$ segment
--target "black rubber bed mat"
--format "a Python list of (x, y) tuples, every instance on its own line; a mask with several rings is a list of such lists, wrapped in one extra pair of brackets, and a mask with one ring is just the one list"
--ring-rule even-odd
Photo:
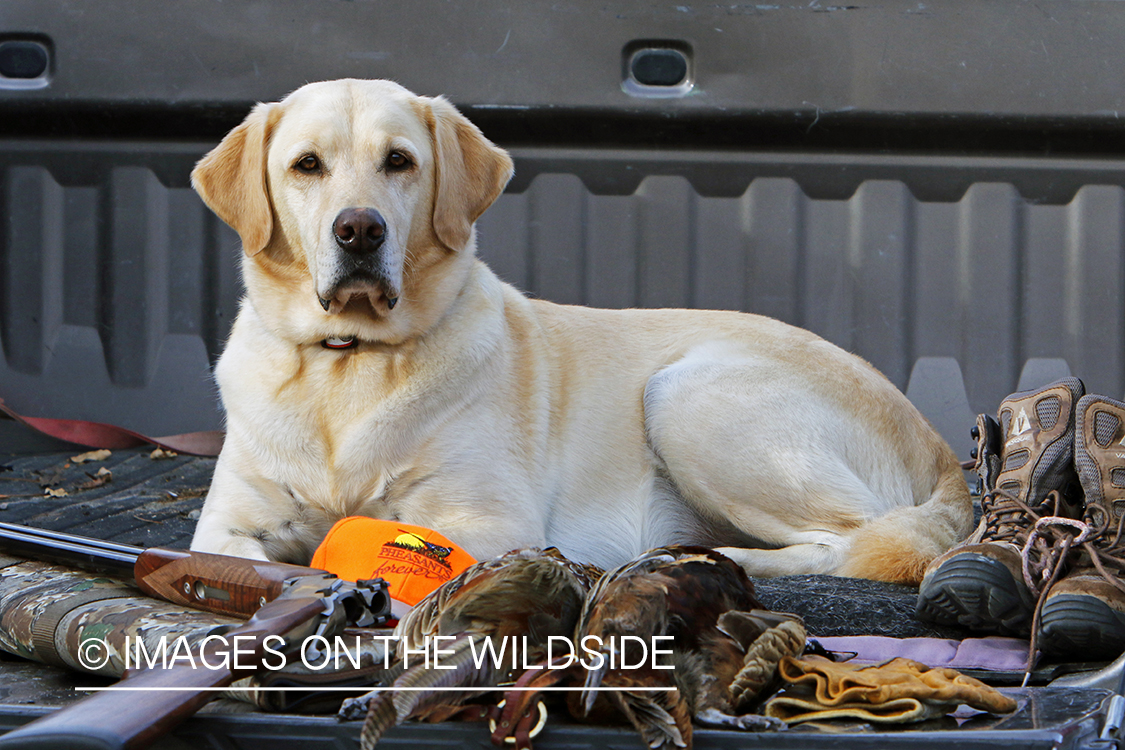
[[(161, 546), (187, 548), (214, 469), (215, 459), (174, 455), (157, 459), (151, 449), (116, 450), (103, 460), (75, 462), (85, 449), (77, 448), (67, 452), (0, 458), (0, 521), (71, 533), (145, 547)], [(110, 474), (97, 474), (103, 469)]]

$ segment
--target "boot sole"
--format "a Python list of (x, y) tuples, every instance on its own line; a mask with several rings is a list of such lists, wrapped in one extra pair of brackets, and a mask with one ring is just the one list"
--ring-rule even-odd
[(1010, 635), (1029, 635), (1034, 608), (1034, 602), (1022, 583), (1015, 580), (1006, 566), (986, 556), (970, 553), (950, 557), (921, 586), (916, 610), (918, 618), (942, 624), (960, 625), (973, 630)]
[(1039, 647), (1044, 653), (1055, 655), (1081, 656), (1085, 660), (1090, 660), (1115, 658), (1125, 651), (1125, 613), (1116, 611), (1099, 598), (1087, 595), (1059, 594), (1048, 599), (1041, 612)]

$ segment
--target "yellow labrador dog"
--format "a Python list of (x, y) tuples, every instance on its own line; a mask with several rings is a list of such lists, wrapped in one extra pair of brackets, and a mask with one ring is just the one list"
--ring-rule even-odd
[(555, 545), (574, 559), (610, 567), (659, 544), (694, 543), (718, 546), (753, 575), (826, 573), (916, 582), (927, 562), (970, 532), (972, 506), (954, 453), (899, 391), (869, 364), (806, 331), (751, 314), (679, 310), (597, 310), (528, 299), (475, 258), (474, 222), (501, 194), (512, 173), (512, 161), (446, 100), (418, 96), (387, 81), (343, 80), (308, 84), (278, 103), (261, 104), (195, 168), (192, 183), (207, 205), (242, 237), (246, 296), (216, 371), (229, 430), (192, 544), (194, 549), (304, 563), (335, 520), (355, 513), (436, 528), (480, 559), (524, 545)]

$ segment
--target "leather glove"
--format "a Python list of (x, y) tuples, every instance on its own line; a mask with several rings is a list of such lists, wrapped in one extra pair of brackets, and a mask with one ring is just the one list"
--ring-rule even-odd
[(782, 657), (779, 667), (780, 676), (790, 687), (766, 704), (765, 715), (791, 723), (832, 718), (855, 718), (878, 723), (907, 723), (943, 715), (962, 703), (977, 709), (994, 713), (1006, 713), (1016, 710), (1017, 702), (981, 682), (948, 668), (933, 668), (905, 658), (896, 658), (882, 664), (867, 666), (833, 662), (820, 656)]

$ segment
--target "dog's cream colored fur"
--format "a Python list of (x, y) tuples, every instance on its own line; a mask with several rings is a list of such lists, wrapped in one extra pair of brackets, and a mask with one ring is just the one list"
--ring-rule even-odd
[[(473, 222), (499, 196), (512, 172), (511, 160), (443, 99), (419, 97), (390, 82), (347, 80), (307, 85), (279, 103), (260, 105), (193, 172), (194, 185), (207, 204), (242, 236), (246, 296), (217, 370), (229, 431), (195, 536), (193, 549), (305, 563), (332, 523), (345, 515), (362, 514), (436, 528), (480, 559), (523, 545), (555, 545), (575, 559), (610, 566), (657, 545), (681, 542), (719, 546), (754, 575), (828, 572), (888, 580), (917, 581), (926, 563), (968, 533), (972, 519), (968, 492), (953, 452), (897, 389), (868, 364), (804, 330), (751, 314), (676, 310), (598, 310), (529, 300), (476, 260)], [(340, 210), (375, 207), (387, 221), (375, 282), (340, 284), (340, 253), (330, 229)], [(340, 351), (321, 347), (327, 337), (358, 337), (358, 347)], [(406, 170), (387, 167), (391, 151), (409, 158)], [(295, 165), (310, 154), (321, 171), (307, 174)]]

